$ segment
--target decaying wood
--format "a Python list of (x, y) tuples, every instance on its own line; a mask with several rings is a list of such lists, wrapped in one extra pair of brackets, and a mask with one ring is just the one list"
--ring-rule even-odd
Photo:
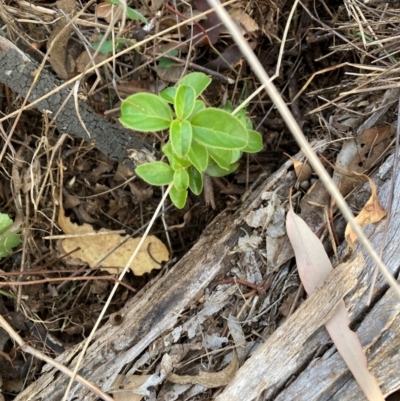
[[(70, 96), (70, 89), (64, 88), (53, 95), (41, 101), (35, 106), (39, 111), (48, 113), (50, 117), (58, 115), (55, 123), (59, 132), (77, 136), (92, 144), (113, 160), (124, 163), (134, 170), (134, 164), (129, 157), (131, 151), (136, 150), (137, 158), (141, 156), (145, 161), (149, 151), (145, 149), (145, 145), (124, 130), (118, 128), (114, 125), (99, 116), (82, 100), (78, 100), (80, 117), (77, 114), (73, 96)], [(0, 34), (0, 81), (22, 96), (26, 96), (39, 66), (37, 62), (31, 59), (10, 41)], [(43, 69), (28, 100), (31, 102), (35, 101), (58, 87), (60, 83), (54, 76)], [(81, 118), (88, 131), (79, 123)], [(87, 131), (92, 135), (88, 136)]]
[(316, 290), (298, 310), (279, 328), (270, 336), (268, 340), (240, 369), (237, 373), (236, 378), (215, 401), (234, 401), (251, 400), (255, 398), (265, 389), (272, 389), (280, 382), (287, 379), (288, 372), (292, 372), (296, 366), (298, 354), (302, 351), (303, 346), (307, 339), (331, 317), (341, 299), (357, 284), (357, 278), (364, 266), (364, 261), (360, 253), (352, 262), (338, 266), (328, 277), (322, 288)]
[[(265, 191), (273, 191), (280, 187), (278, 193), (286, 199), (288, 190), (296, 181), (294, 172), (290, 171), (291, 163), (287, 162), (280, 170), (251, 191), (245, 196), (240, 209), (233, 214), (226, 210), (210, 224), (192, 250), (155, 284), (145, 289), (121, 310), (125, 318), (120, 326), (106, 325), (97, 332), (79, 370), (80, 374), (106, 391), (110, 389), (117, 374), (129, 363), (137, 361), (143, 352), (156, 346), (157, 339), (163, 341), (164, 335), (175, 328), (182, 312), (190, 307), (218, 275), (222, 276), (231, 268), (229, 254), (246, 231), (251, 235), (251, 231), (244, 221), (250, 212), (259, 209), (262, 202), (261, 194)], [(231, 389), (251, 384), (257, 393), (265, 388), (262, 399), (281, 400), (313, 400), (334, 399), (347, 401), (363, 399), (356, 384), (332, 346), (319, 359), (315, 359), (316, 352), (331, 344), (323, 327), (314, 332), (315, 326), (308, 331), (312, 317), (319, 316), (321, 325), (328, 312), (321, 306), (321, 317), (317, 312), (301, 320), (295, 329), (287, 329), (288, 323), (310, 304), (309, 299), (273, 336), (280, 339), (275, 342), (265, 341), (272, 359), (268, 360), (254, 359), (258, 354), (254, 353), (237, 373), (234, 379), (217, 400), (231, 400), (235, 399), (250, 400), (252, 392), (246, 390), (246, 394), (231, 392)], [(384, 394), (388, 394), (398, 388), (400, 381), (395, 365), (399, 366), (400, 357), (397, 351), (399, 343), (399, 308), (382, 278), (378, 280), (374, 298), (375, 306), (369, 310), (366, 306), (367, 290), (373, 266), (367, 256), (366, 264), (358, 279), (358, 284), (345, 298), (351, 321), (363, 321), (355, 328), (366, 351), (370, 369), (376, 376)], [(20, 394), (17, 400), (30, 400), (55, 401), (62, 398), (68, 379), (52, 368), (47, 366), (39, 379)], [(388, 244), (384, 252), (384, 259), (390, 271), (397, 276), (400, 264), (398, 248), (400, 239), (396, 233), (400, 223), (400, 199), (395, 197), (388, 235)], [(379, 196), (382, 206), (387, 207), (390, 184), (390, 170), (393, 162), (389, 159), (372, 178), (379, 189)], [(379, 250), (385, 219), (378, 224), (366, 227), (365, 231), (375, 248)], [(67, 399), (94, 400), (95, 396), (76, 383)], [(58, 357), (59, 361), (72, 368), (80, 348), (79, 344)], [(256, 368), (250, 369), (256, 360), (273, 373), (273, 382)], [(334, 293), (330, 296), (340, 298), (342, 294)], [(279, 360), (281, 355), (292, 359)], [(356, 248), (355, 253), (361, 250)]]
[[(219, 274), (223, 274), (229, 267), (229, 261), (224, 262), (225, 257), (235, 246), (239, 237), (244, 235), (245, 218), (250, 210), (257, 209), (262, 201), (260, 196), (263, 191), (269, 191), (278, 184), (293, 185), (296, 179), (293, 172), (287, 172), (291, 167), (291, 162), (286, 162), (278, 172), (262, 183), (260, 176), (261, 185), (246, 196), (240, 209), (233, 215), (228, 211), (223, 212), (209, 225), (193, 248), (163, 277), (152, 288), (146, 288), (120, 311), (125, 316), (120, 326), (112, 326), (108, 323), (96, 333), (79, 370), (79, 374), (108, 391), (112, 385), (117, 375), (126, 364), (136, 360), (147, 347), (169, 330), (174, 328), (183, 310), (190, 307), (193, 302)], [(18, 396), (15, 400), (24, 401), (28, 400), (59, 401), (64, 393), (68, 380), (53, 368), (45, 367), (41, 377)], [(81, 386), (75, 383), (67, 399), (94, 400), (96, 397)], [(58, 361), (72, 367), (81, 347), (77, 345), (58, 357)]]

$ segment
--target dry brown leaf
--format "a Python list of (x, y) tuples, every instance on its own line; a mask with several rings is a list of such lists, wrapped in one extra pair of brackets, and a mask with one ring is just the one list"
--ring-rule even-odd
[(115, 401), (141, 401), (144, 395), (140, 394), (136, 394), (131, 391), (138, 388), (147, 381), (146, 380), (151, 376), (149, 375), (132, 375), (125, 378), (121, 384), (121, 375), (119, 375), (113, 385), (114, 388), (118, 388), (118, 391), (112, 392)]
[(366, 130), (360, 135), (345, 142), (337, 158), (333, 179), (343, 196), (347, 195), (359, 184), (359, 180), (355, 180), (354, 177), (341, 173), (342, 169), (343, 171), (363, 173), (372, 167), (372, 166), (385, 150), (390, 143), (393, 130), (394, 127), (386, 126), (379, 128), (373, 128)]
[[(58, 223), (65, 234), (75, 234), (80, 236), (63, 239), (60, 244), (63, 252), (68, 253), (80, 248), (76, 251), (71, 256), (87, 263), (91, 268), (95, 267), (100, 260), (128, 237), (123, 237), (118, 234), (110, 232), (109, 234), (97, 235), (93, 235), (94, 231), (93, 227), (89, 224), (78, 225), (65, 216), (64, 210), (60, 208)], [(161, 269), (161, 263), (169, 259), (169, 253), (165, 245), (156, 236), (148, 236), (130, 267), (133, 273), (139, 276), (149, 272), (154, 269)], [(140, 238), (131, 238), (117, 249), (101, 263), (101, 270), (107, 271), (112, 274), (117, 273), (117, 268), (123, 268), (126, 264), (139, 243)], [(96, 233), (107, 233), (108, 230), (102, 229)]]
[[(66, 64), (74, 62), (68, 58), (67, 49), (68, 42), (73, 30), (72, 25), (70, 25), (64, 29), (68, 23), (67, 17), (62, 16), (57, 22), (49, 37), (47, 47), (50, 47), (51, 44), (61, 31), (63, 32), (54, 43), (50, 52), (50, 63), (52, 67), (60, 79), (68, 80), (70, 72), (74, 68), (70, 65)], [(57, 9), (62, 9), (70, 18), (76, 13), (76, 0), (59, 0), (56, 4)]]
[[(386, 211), (379, 202), (376, 185), (368, 176), (363, 175), (369, 182), (371, 189), (371, 196), (358, 215), (355, 219), (360, 226), (363, 227), (369, 224), (376, 223), (386, 216)], [(347, 224), (345, 232), (345, 237), (348, 244), (351, 249), (354, 249), (355, 244), (357, 237), (350, 224)], [(363, 176), (360, 174), (355, 173), (357, 176)]]
[(253, 34), (260, 29), (258, 25), (243, 9), (239, 8), (234, 8), (230, 13), (231, 18), (238, 23), (243, 27), (242, 34), (244, 34), (248, 33)]
[(290, 158), (293, 163), (295, 173), (299, 181), (300, 182), (307, 181), (311, 178), (313, 171), (311, 165), (307, 162), (303, 163), (298, 161), (285, 152), (284, 154)]
[[(323, 284), (332, 269), (331, 263), (321, 241), (310, 229), (305, 222), (290, 209), (287, 214), (287, 233), (295, 254), (299, 275), (306, 291), (309, 295), (314, 292), (317, 288)], [(349, 320), (343, 299), (337, 306), (333, 315), (325, 324), (326, 329), (340, 354), (362, 390), (369, 401), (385, 401), (375, 378), (368, 369), (367, 365), (367, 361), (360, 342), (356, 333), (349, 328)]]
[(206, 388), (215, 388), (225, 386), (232, 380), (236, 373), (239, 367), (239, 363), (236, 351), (233, 352), (232, 360), (228, 366), (220, 371), (216, 372), (201, 372), (195, 376), (184, 375), (182, 376), (174, 374), (170, 375), (167, 379), (172, 382), (178, 384), (197, 384), (202, 386)]

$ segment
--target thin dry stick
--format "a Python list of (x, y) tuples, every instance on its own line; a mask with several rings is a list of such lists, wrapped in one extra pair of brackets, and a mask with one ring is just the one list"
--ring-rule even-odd
[[(298, 4), (299, 0), (295, 0), (288, 18), (286, 24), (281, 42), (275, 73), (272, 77), (269, 78), (271, 82), (279, 77), (279, 73), (283, 56), (285, 46), (288, 33), (290, 26), (291, 21)], [(235, 115), (251, 101), (254, 97), (258, 95), (258, 93), (265, 89), (265, 85), (262, 85), (246, 99), (232, 112), (232, 115)]]
[(114, 401), (112, 397), (109, 396), (100, 389), (92, 384), (82, 377), (74, 373), (69, 369), (58, 362), (40, 352), (34, 348), (26, 344), (22, 338), (17, 334), (4, 318), (0, 314), (0, 325), (9, 335), (15, 342), (19, 344), (22, 350), (51, 365), (62, 372), (71, 377), (76, 377), (76, 380), (102, 399), (106, 401)]
[[(72, 376), (69, 382), (62, 401), (65, 401), (67, 398), (76, 374), (79, 368), (88, 347), (94, 335), (104, 316), (106, 311), (110, 304), (119, 284), (120, 283), (116, 282), (101, 312), (90, 334), (86, 340), (83, 347), (78, 359)], [(143, 244), (149, 233), (152, 226), (160, 211), (162, 206), (166, 199), (173, 184), (170, 184), (166, 190), (145, 231), (139, 243), (134, 251), (131, 256), (123, 270), (118, 278), (119, 281), (121, 281), (130, 267), (132, 263)]]
[(213, 7), (230, 32), (233, 38), (247, 60), (252, 69), (262, 84), (266, 86), (266, 90), (303, 152), (315, 171), (323, 182), (325, 187), (333, 198), (345, 218), (350, 224), (364, 248), (376, 264), (392, 289), (400, 299), (400, 287), (376, 252), (360, 227), (355, 220), (353, 215), (346, 202), (331, 178), (314, 152), (296, 121), (277, 90), (270, 80), (268, 75), (262, 66), (260, 62), (231, 19), (228, 13), (217, 0), (207, 0), (209, 4)]

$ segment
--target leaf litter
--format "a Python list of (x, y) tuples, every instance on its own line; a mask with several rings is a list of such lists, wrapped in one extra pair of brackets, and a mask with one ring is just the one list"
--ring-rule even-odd
[[(293, 254), (291, 250), (287, 251), (288, 243), (284, 228), (284, 218), (286, 210), (287, 187), (283, 190), (269, 190), (260, 208), (250, 211), (246, 223), (255, 230), (250, 230), (246, 227), (247, 232), (241, 238), (235, 255), (231, 255), (227, 263), (233, 266), (229, 271), (228, 275), (245, 279), (250, 283), (259, 283), (260, 279), (267, 279), (272, 281), (271, 292), (266, 294), (255, 291), (255, 298), (249, 299), (253, 302), (251, 306), (249, 300), (242, 299), (240, 295), (245, 295), (246, 287), (241, 285), (230, 285), (222, 284), (215, 287), (211, 294), (224, 294), (219, 305), (210, 305), (209, 300), (214, 297), (207, 294), (187, 312), (188, 316), (182, 318), (181, 325), (177, 327), (170, 333), (161, 338), (163, 340), (148, 349), (143, 355), (143, 359), (135, 362), (142, 371), (151, 371), (151, 367), (162, 353), (173, 353), (180, 347), (186, 349), (180, 353), (176, 352), (183, 358), (185, 354), (188, 360), (192, 360), (194, 353), (198, 356), (204, 353), (204, 348), (210, 347), (209, 352), (214, 348), (226, 346), (225, 339), (229, 338), (229, 334), (223, 332), (223, 318), (232, 312), (230, 299), (235, 295), (238, 302), (238, 329), (242, 329), (242, 338), (250, 339), (254, 331), (265, 338), (269, 336), (280, 323), (279, 308), (283, 301), (298, 288), (298, 279), (292, 267), (288, 261)], [(269, 67), (276, 59), (274, 51), (277, 41), (274, 37), (280, 38), (280, 21), (278, 15), (260, 3), (253, 9), (250, 3), (246, 9), (238, 7), (232, 10), (244, 18), (252, 18), (242, 25), (243, 30), (251, 34), (257, 33), (256, 26), (261, 28), (259, 34), (267, 34), (270, 39), (270, 43), (265, 47), (263, 42), (253, 42), (253, 46), (259, 53), (260, 60), (265, 60), (265, 69)], [(212, 39), (219, 53), (209, 53), (207, 46), (198, 46), (196, 57), (203, 51), (207, 55), (199, 63), (205, 62), (207, 67), (214, 65), (216, 70), (227, 70), (226, 74), (238, 79), (237, 89), (242, 89), (244, 94), (247, 90), (251, 92), (257, 85), (246, 75), (246, 81), (242, 88), (240, 79), (243, 72), (242, 68), (246, 67), (238, 50), (227, 38), (223, 37), (227, 42), (221, 43), (221, 35), (225, 34), (215, 23), (210, 25), (215, 34)], [(367, 145), (363, 142), (357, 146), (357, 152), (352, 151), (350, 156), (351, 164), (345, 161), (343, 168), (349, 170), (362, 162), (364, 171), (370, 164), (366, 165), (365, 160), (375, 163), (383, 147), (382, 142), (387, 146), (389, 137), (385, 135), (385, 129), (378, 129), (378, 139), (376, 139), (376, 128), (374, 133), (370, 135)], [(305, 180), (309, 185), (310, 191), (303, 195), (301, 208), (302, 216), (305, 220), (310, 216), (315, 220), (311, 231), (316, 232), (327, 223), (322, 219), (315, 218), (321, 208), (310, 207), (306, 210), (305, 203), (309, 201), (326, 205), (325, 195), (319, 184), (314, 186), (315, 182)], [(275, 156), (283, 150), (293, 155), (297, 149), (290, 146), (278, 147), (278, 140), (274, 141), (269, 138), (279, 138), (279, 143), (287, 141), (287, 136), (281, 134), (281, 128), (278, 133), (275, 128), (268, 127), (266, 134), (267, 149), (260, 159), (268, 169)], [(157, 67), (147, 69), (144, 65), (134, 80), (130, 81), (132, 88), (130, 93), (143, 90), (157, 93), (158, 82), (155, 82), (159, 79)], [(77, 151), (77, 155), (73, 163), (71, 162), (68, 168), (72, 177), (73, 165), (78, 165), (82, 172), (89, 171), (85, 165), (91, 159), (99, 159), (99, 154), (89, 152), (87, 157), (86, 149), (80, 153), (76, 150), (80, 146), (77, 142), (69, 141), (64, 154)], [(111, 217), (121, 222), (126, 222), (128, 213), (121, 209), (127, 192), (122, 191), (115, 194), (115, 198), (110, 201), (111, 206), (107, 211)], [(304, 37), (306, 46), (305, 50), (310, 59), (317, 59), (319, 50), (324, 51), (324, 47), (319, 49), (319, 45), (311, 45), (311, 39), (316, 38), (321, 39), (320, 32), (314, 30), (316, 26), (312, 26), (309, 34), (306, 39), (300, 32), (295, 32), (292, 40), (297, 41), (296, 37)], [(104, 176), (108, 173), (104, 172), (100, 174), (102, 184), (93, 183), (92, 178), (84, 174), (78, 175), (78, 181), (85, 182), (86, 190), (92, 194), (109, 190), (108, 184), (104, 180)], [(349, 100), (348, 106), (354, 107), (358, 120), (360, 120), (359, 115), (363, 113), (369, 114), (372, 110), (366, 107), (371, 107), (375, 104), (364, 97), (355, 96)], [(238, 93), (231, 94), (224, 86), (218, 85), (214, 81), (213, 95), (207, 94), (208, 100), (219, 107), (221, 98), (227, 96), (237, 97), (242, 95)], [(265, 110), (265, 99), (260, 98), (260, 103), (255, 102), (250, 105), (251, 115), (261, 119)], [(93, 220), (92, 225), (87, 225), (85, 229), (92, 233), (99, 232), (93, 227), (103, 220), (99, 207), (94, 207), (91, 214)], [(244, 175), (242, 171), (240, 176), (245, 177), (242, 183), (249, 177), (258, 177), (262, 169), (255, 163), (250, 165), (250, 170)], [(105, 99), (108, 99), (102, 107), (108, 111), (111, 103), (114, 107), (116, 102), (112, 100), (112, 84), (107, 86)], [(80, 223), (88, 222), (89, 212), (85, 214), (72, 204), (71, 207)], [(248, 341), (244, 357), (251, 355), (251, 346), (260, 346), (261, 340), (252, 336), (252, 340)], [(160, 9), (163, 2), (158, 1), (150, 2), (146, 0), (142, 2), (144, 6), (156, 10)], [(170, 226), (178, 227), (183, 220), (183, 215), (175, 214), (170, 221)], [(141, 64), (147, 63), (154, 51), (148, 47), (148, 52), (142, 51)], [(225, 366), (214, 359), (210, 369), (210, 373), (221, 371), (221, 366)], [(332, 133), (340, 138), (347, 133), (344, 132), (337, 133), (333, 128), (342, 129), (342, 125), (337, 124), (333, 127), (328, 126)], [(301, 66), (301, 73), (299, 83), (309, 72), (307, 63)], [(203, 207), (199, 213), (206, 221), (211, 221), (212, 217)], [(268, 124), (272, 122), (281, 123), (280, 117), (273, 112), (269, 119)], [(345, 181), (352, 181), (349, 186), (353, 187), (356, 182), (345, 174), (346, 178), (342, 177), (338, 180), (346, 185)], [(316, 84), (321, 91), (326, 90), (328, 94), (327, 98), (331, 99), (329, 91), (325, 89), (325, 82), (321, 81)], [(352, 127), (356, 128), (354, 115), (350, 112), (348, 122)], [(24, 5), (29, 12), (29, 19), (31, 16), (31, 10), (36, 10), (36, 4)], [(227, 58), (229, 63), (235, 67), (239, 73), (237, 77), (226, 64)], [(180, 36), (176, 34), (166, 37), (163, 46), (172, 39), (176, 40)], [(338, 111), (331, 109), (333, 116), (332, 121), (344, 121), (337, 117)], [(183, 242), (174, 231), (172, 235), (176, 244)], [(186, 385), (187, 392), (185, 396), (193, 395), (197, 390), (190, 390), (190, 385)], [(132, 62), (132, 71), (135, 67), (131, 57), (121, 60), (127, 64)], [(194, 216), (192, 224), (199, 221), (196, 209), (194, 209)], [(184, 6), (181, 10), (184, 15), (191, 16), (190, 12)], [(312, 93), (307, 101), (307, 106), (314, 104)], [(146, 207), (151, 203), (152, 197), (147, 197), (144, 203)], [(291, 72), (293, 64), (289, 56), (288, 61), (288, 68)], [(51, 202), (47, 200), (40, 205), (45, 209)], [(197, 237), (191, 235), (187, 243), (193, 243)], [(339, 46), (337, 50), (341, 57), (346, 54)], [(259, 9), (263, 16), (254, 15), (254, 10)], [(340, 80), (340, 85), (348, 85), (350, 81)], [(289, 170), (288, 179), (297, 179)], [(78, 20), (78, 26), (88, 29), (86, 25), (80, 25), (83, 20)], [(7, 194), (10, 189), (2, 187), (3, 194)], [(234, 342), (237, 347), (242, 343), (235, 338)], [(275, 10), (281, 13), (283, 21), (286, 15), (280, 10)], [(185, 343), (187, 336), (194, 343)], [(317, 61), (315, 65), (316, 69), (321, 68)], [(138, 185), (138, 192), (142, 192), (143, 188)], [(298, 170), (295, 166), (294, 173), (298, 176)], [(189, 245), (185, 243), (181, 246), (186, 249)], [(120, 80), (120, 86), (125, 87), (124, 82)], [(268, 229), (268, 241), (264, 238)], [(229, 329), (232, 333), (232, 328), (228, 320)], [(202, 339), (216, 339), (209, 342)], [(283, 78), (287, 72), (283, 68)], [(338, 9), (339, 20), (342, 15)], [(218, 319), (222, 320), (219, 324), (215, 323)], [(99, 25), (100, 29), (104, 29), (104, 25)], [(112, 72), (119, 74), (123, 70)], [(155, 192), (153, 196), (157, 197), (159, 193)], [(43, 227), (48, 227), (45, 223), (41, 223)], [(361, 151), (362, 157), (356, 156)], [(237, 175), (230, 182), (235, 182)], [(205, 23), (208, 18), (200, 20)], [(127, 88), (127, 96), (131, 88)], [(86, 195), (84, 191), (78, 195)], [(270, 271), (276, 270), (271, 276)], [(52, 22), (52, 19), (42, 19)], [(129, 26), (131, 31), (135, 26)], [(216, 200), (221, 204), (221, 198)], [(86, 159), (81, 163), (80, 158)], [(85, 206), (91, 204), (86, 201)], [(138, 182), (135, 181), (135, 190)], [(37, 159), (32, 163), (37, 164)], [(46, 166), (46, 161), (41, 166)], [(56, 14), (52, 11), (52, 17)], [(86, 83), (90, 87), (90, 81)], [(233, 309), (235, 315), (237, 310)], [(148, 12), (147, 16), (152, 14)], [(141, 83), (136, 85), (137, 81)], [(317, 127), (317, 136), (319, 135)], [(335, 173), (339, 172), (338, 168)], [(147, 277), (146, 273), (143, 278)], [(26, 186), (30, 190), (29, 185)], [(235, 197), (235, 201), (239, 198)], [(67, 224), (75, 224), (70, 222)], [(120, 238), (124, 238), (116, 234)], [(68, 264), (72, 261), (68, 260)], [(94, 262), (95, 258), (90, 263)]]

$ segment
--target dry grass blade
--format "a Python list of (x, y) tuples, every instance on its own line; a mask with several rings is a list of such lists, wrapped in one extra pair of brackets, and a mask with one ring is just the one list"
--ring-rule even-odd
[(351, 224), (360, 242), (379, 268), (379, 269), (400, 300), (400, 287), (388, 270), (355, 220), (353, 215), (349, 207), (318, 158), (317, 158), (299, 126), (276, 88), (270, 80), (265, 70), (258, 59), (233, 22), (226, 11), (217, 0), (207, 0), (215, 9), (217, 13), (226, 26), (256, 75), (265, 87), (268, 94), (273, 101), (292, 134), (295, 138), (314, 170), (319, 176), (330, 194), (335, 200), (338, 207), (347, 221)]

